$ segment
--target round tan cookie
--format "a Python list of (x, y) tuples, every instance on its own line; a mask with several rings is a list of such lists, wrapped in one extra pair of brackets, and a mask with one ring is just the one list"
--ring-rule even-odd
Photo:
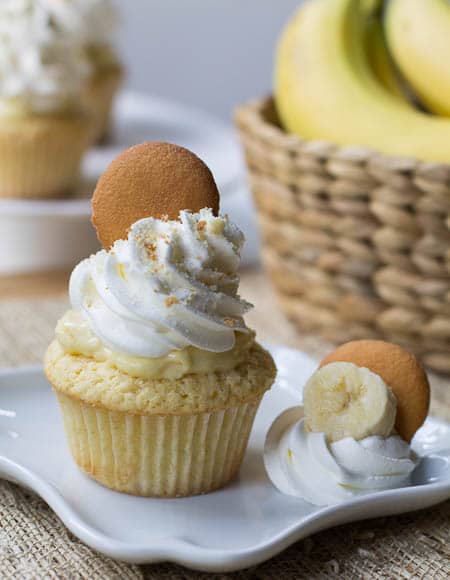
[(158, 142), (147, 142), (130, 148), (121, 153), (109, 166), (98, 181), (92, 200), (92, 221), (96, 229), (98, 238), (106, 250), (117, 240), (126, 238), (131, 225), (138, 220), (147, 217), (178, 219), (180, 211), (185, 209), (196, 212), (203, 208), (212, 208), (216, 216), (219, 209), (219, 193), (212, 174), (204, 162), (189, 150), (173, 144)]
[(425, 371), (414, 355), (400, 346), (380, 340), (358, 340), (346, 343), (340, 346), (326, 357), (319, 365), (323, 366), (332, 362), (351, 362), (358, 366), (367, 368), (380, 376), (391, 389), (397, 398), (397, 409), (395, 429), (404, 440), (409, 442), (417, 430), (423, 423), (428, 413), (430, 398), (430, 388)]

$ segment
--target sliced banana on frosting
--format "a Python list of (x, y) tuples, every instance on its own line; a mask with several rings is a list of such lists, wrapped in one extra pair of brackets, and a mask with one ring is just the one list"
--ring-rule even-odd
[(329, 442), (338, 441), (346, 437), (353, 437), (356, 441), (372, 435), (387, 437), (392, 433), (395, 424), (397, 402), (396, 397), (380, 376), (363, 367), (347, 362), (333, 362), (322, 367), (315, 372), (304, 387), (305, 430), (313, 432), (323, 432)]

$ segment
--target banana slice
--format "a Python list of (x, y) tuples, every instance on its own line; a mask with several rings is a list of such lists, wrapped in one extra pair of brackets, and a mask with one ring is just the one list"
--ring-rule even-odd
[(322, 367), (314, 373), (305, 386), (304, 393), (305, 429), (312, 432), (324, 432), (329, 442), (334, 442), (347, 437), (353, 437), (356, 441), (372, 435), (388, 436), (392, 433), (396, 416), (396, 397), (381, 377), (367, 369), (347, 362), (334, 362)]

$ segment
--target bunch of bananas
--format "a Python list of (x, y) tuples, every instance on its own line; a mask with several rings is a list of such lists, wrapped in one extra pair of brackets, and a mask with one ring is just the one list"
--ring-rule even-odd
[(423, 160), (450, 162), (450, 2), (444, 0), (308, 0), (298, 11), (283, 32), (277, 51), (275, 70), (275, 100), (280, 119), (286, 130), (307, 139), (327, 140), (338, 144), (367, 146), (387, 154), (416, 157)]

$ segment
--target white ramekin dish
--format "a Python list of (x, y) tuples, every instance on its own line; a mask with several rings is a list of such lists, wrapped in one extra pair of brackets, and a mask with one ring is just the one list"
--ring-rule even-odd
[(1, 199), (0, 204), (0, 274), (18, 274), (37, 271), (51, 271), (69, 269), (86, 256), (98, 250), (99, 245), (90, 218), (90, 203), (88, 199), (78, 199), (43, 201), (36, 201)]

